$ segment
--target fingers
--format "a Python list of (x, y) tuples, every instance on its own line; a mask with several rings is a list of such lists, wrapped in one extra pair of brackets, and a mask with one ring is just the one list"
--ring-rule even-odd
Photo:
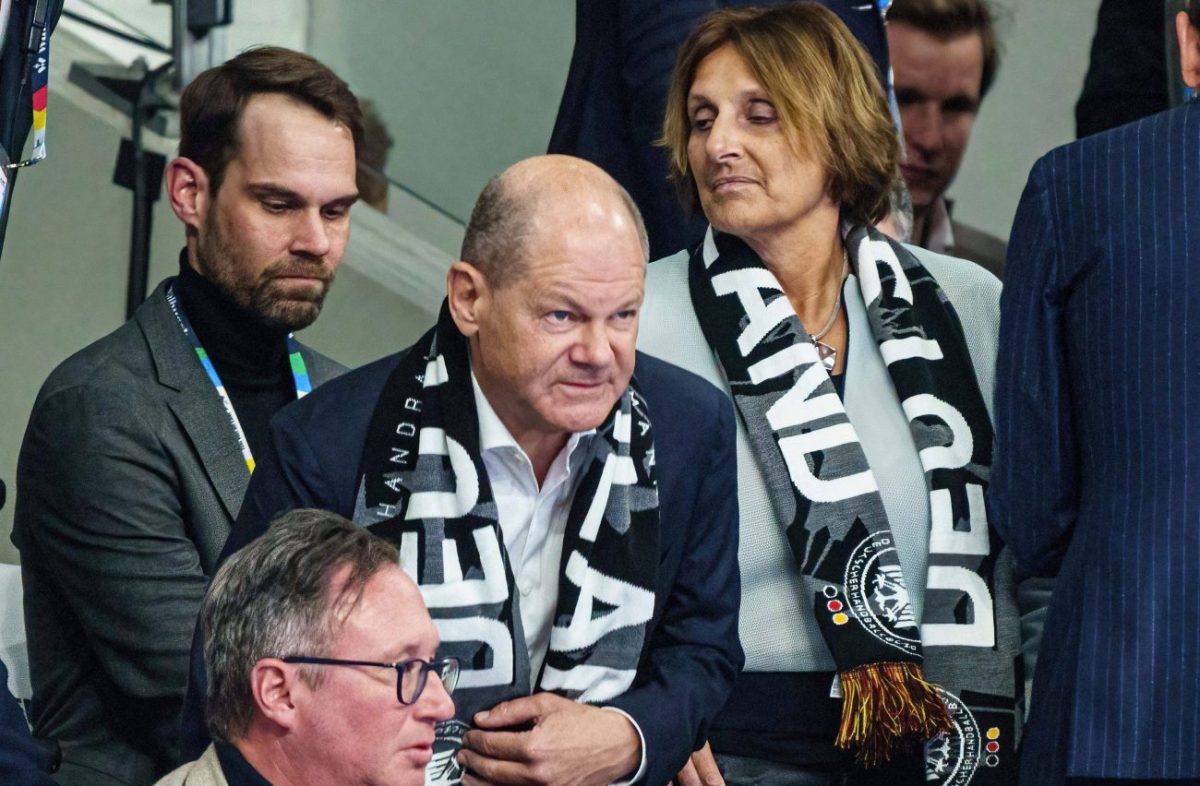
[(703, 786), (693, 763), (690, 758), (676, 777), (674, 783), (678, 786)]
[(489, 710), (476, 713), (473, 719), (475, 726), (486, 729), (501, 729), (530, 724), (546, 713), (554, 705), (552, 700), (562, 698), (546, 693), (539, 693), (532, 696), (523, 697), (500, 703)]
[(457, 755), (457, 761), (466, 768), (462, 782), (468, 786), (485, 786), (489, 784), (526, 784), (531, 783), (525, 765), (519, 763), (497, 760), (463, 748)]
[(712, 753), (710, 746), (707, 742), (701, 749), (693, 753), (690, 763), (694, 765), (698, 779), (699, 786), (725, 786), (725, 782)]
[(529, 761), (527, 750), (529, 735), (523, 732), (470, 730), (463, 736), (463, 749), (493, 759), (517, 762)]

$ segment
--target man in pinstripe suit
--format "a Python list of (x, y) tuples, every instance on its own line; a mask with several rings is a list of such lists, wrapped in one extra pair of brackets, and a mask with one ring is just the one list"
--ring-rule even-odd
[[(1018, 210), (1009, 249), (997, 376), (997, 456), (991, 487), (992, 516), (1025, 574), (1059, 575), (1045, 630), (1022, 757), (1022, 784), (1200, 783), (1200, 461), (1200, 223), (1193, 217), (1200, 198), (1200, 105), (1193, 103), (1057, 149), (1035, 164)], [(1200, 0), (1176, 19), (1185, 82), (1200, 87)]]

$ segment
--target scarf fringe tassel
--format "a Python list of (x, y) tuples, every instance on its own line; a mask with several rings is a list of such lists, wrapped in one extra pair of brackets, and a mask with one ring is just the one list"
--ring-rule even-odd
[(952, 724), (948, 708), (935, 686), (926, 681), (920, 664), (905, 662), (867, 664), (839, 673), (843, 697), (842, 718), (835, 744), (842, 749), (855, 749), (858, 762), (866, 768), (888, 761), (892, 757), (949, 730)]

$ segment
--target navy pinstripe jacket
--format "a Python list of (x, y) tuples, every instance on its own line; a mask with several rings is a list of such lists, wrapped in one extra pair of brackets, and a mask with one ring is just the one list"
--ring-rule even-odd
[(996, 394), (998, 454), (991, 489), (992, 516), (1025, 573), (1059, 576), (1047, 621), (1024, 746), (1022, 783), (1049, 786), (1069, 777), (1184, 779), (1200, 777), (1200, 105), (1191, 104), (1055, 149), (1034, 166), (1020, 204), (1010, 242), (1002, 311)]

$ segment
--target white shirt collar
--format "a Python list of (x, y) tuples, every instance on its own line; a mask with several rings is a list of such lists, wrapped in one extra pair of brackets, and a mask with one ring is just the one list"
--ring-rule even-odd
[[(501, 420), (479, 385), (477, 378), (472, 369), (471, 377), (479, 425), (480, 447), (482, 452), (496, 451), (506, 449), (519, 451), (522, 456), (528, 458), (509, 430)], [(585, 438), (595, 435), (597, 429), (591, 429), (586, 431), (571, 433), (565, 449), (568, 474), (570, 459), (580, 445), (585, 443)]]
[(954, 247), (954, 239), (951, 219), (945, 197), (939, 197), (931, 207), (929, 215), (927, 219), (928, 227), (926, 234), (927, 240), (925, 247), (929, 250), (944, 254), (950, 253)]

